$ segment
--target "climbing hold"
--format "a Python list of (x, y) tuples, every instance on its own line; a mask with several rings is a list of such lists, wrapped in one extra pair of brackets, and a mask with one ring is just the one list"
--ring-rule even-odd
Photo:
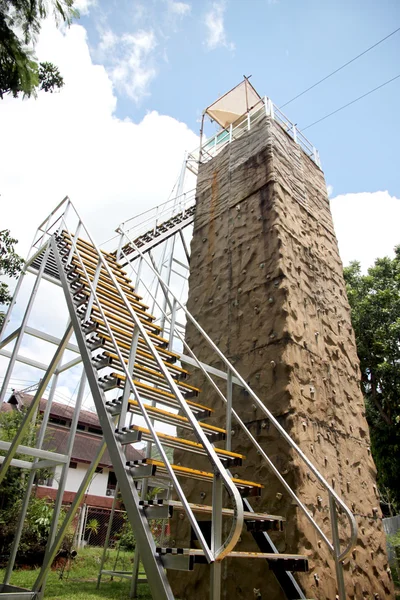
[(276, 364), (274, 360), (271, 360), (270, 363), (273, 369), (276, 367)]
[(276, 492), (276, 496), (277, 500), (281, 500), (283, 496), (282, 493), (278, 492), (277, 494)]

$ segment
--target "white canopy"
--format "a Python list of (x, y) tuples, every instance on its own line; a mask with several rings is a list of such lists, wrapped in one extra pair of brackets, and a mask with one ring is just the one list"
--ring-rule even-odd
[(225, 94), (207, 108), (205, 112), (222, 127), (225, 128), (236, 121), (240, 117), (245, 114), (257, 104), (258, 104), (261, 98), (255, 89), (250, 83), (246, 77), (244, 81)]

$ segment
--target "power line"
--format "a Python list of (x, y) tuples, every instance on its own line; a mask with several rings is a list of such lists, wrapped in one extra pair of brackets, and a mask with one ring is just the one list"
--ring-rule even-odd
[(379, 45), (399, 31), (400, 31), (400, 27), (394, 31), (355, 57), (317, 82), (278, 108), (281, 109), (300, 97), (317, 86), (355, 61), (359, 58), (367, 53), (371, 50)]
[(301, 131), (305, 131), (307, 129), (311, 127), (344, 109), (362, 99), (392, 82), (400, 77), (400, 73), (398, 75), (389, 80), (359, 97), (330, 113), (301, 129)]

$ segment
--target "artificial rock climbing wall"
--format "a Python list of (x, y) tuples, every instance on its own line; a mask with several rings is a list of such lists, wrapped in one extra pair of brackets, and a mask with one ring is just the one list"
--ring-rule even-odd
[[(359, 366), (340, 260), (323, 173), (275, 121), (265, 117), (245, 135), (231, 144), (212, 160), (201, 166), (198, 178), (196, 212), (191, 252), (188, 308), (253, 389), (356, 515), (360, 533), (357, 548), (345, 562), (346, 589), (349, 600), (394, 598), (388, 565), (363, 400), (359, 385)], [(233, 449), (247, 456), (242, 466), (230, 469), (241, 478), (264, 483), (262, 497), (250, 499), (253, 509), (286, 516), (285, 534), (271, 534), (280, 552), (307, 554), (311, 572), (297, 575), (308, 599), (334, 600), (337, 594), (334, 564), (324, 543), (240, 431), (234, 426)], [(263, 414), (239, 387), (234, 386), (234, 407), (329, 537), (327, 495), (305, 466), (280, 438)], [(264, 561), (228, 559), (223, 564), (223, 598), (281, 600), (285, 597)], [(184, 600), (207, 599), (209, 580), (207, 568), (199, 564), (188, 578), (188, 573), (174, 573), (172, 581), (176, 596)], [(189, 344), (202, 361), (217, 367), (222, 367), (189, 323), (186, 334)], [(203, 388), (202, 401), (215, 409), (215, 424), (222, 424), (224, 410), (218, 397), (199, 374), (191, 379)], [(187, 547), (191, 529), (182, 515), (177, 515), (172, 526), (173, 544)], [(211, 504), (211, 488), (189, 480), (184, 486), (192, 502)], [(249, 533), (244, 533), (238, 550), (258, 550)], [(343, 548), (346, 538), (344, 520), (340, 516), (340, 530)], [(196, 469), (208, 466), (195, 456), (191, 463)], [(176, 450), (174, 460), (179, 463), (182, 455)]]

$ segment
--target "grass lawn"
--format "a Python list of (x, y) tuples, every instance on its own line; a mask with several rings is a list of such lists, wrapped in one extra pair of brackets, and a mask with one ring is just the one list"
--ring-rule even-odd
[[(61, 568), (51, 571), (48, 578), (44, 597), (60, 600), (95, 600), (100, 598), (121, 599), (127, 599), (129, 595), (130, 579), (115, 578), (112, 582), (109, 576), (103, 576), (99, 591), (96, 587), (102, 548), (86, 548), (79, 551), (78, 555), (71, 563), (70, 567), (64, 570), (63, 579), (60, 579)], [(133, 553), (120, 552), (118, 559), (117, 566), (113, 567), (117, 556), (117, 550), (109, 550), (104, 568), (110, 570), (114, 568), (125, 571), (130, 571), (133, 566)], [(17, 586), (30, 589), (40, 570), (14, 570), (10, 583)], [(147, 584), (138, 584), (138, 597), (142, 600), (153, 600)], [(140, 570), (140, 577), (146, 577), (141, 565)], [(0, 569), (0, 582), (4, 575), (4, 571)]]

